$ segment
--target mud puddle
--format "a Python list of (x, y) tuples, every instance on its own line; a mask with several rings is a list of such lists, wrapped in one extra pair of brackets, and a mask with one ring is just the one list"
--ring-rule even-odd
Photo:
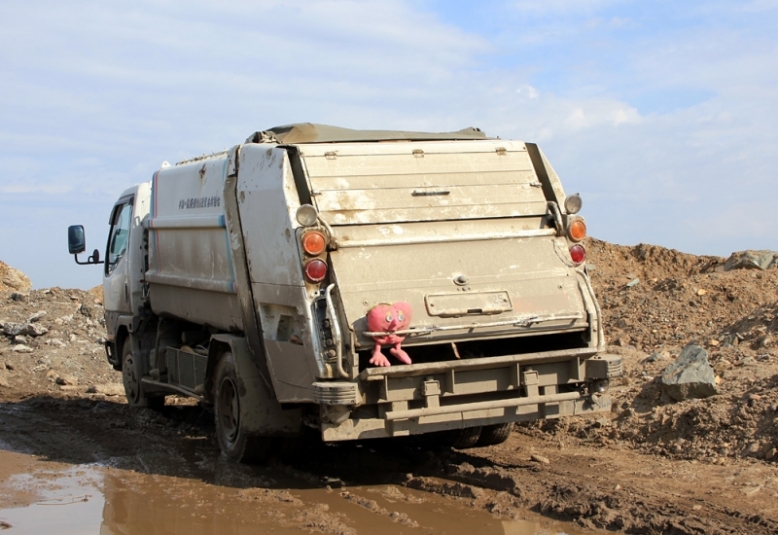
[(201, 535), (323, 533), (343, 535), (417, 533), (429, 534), (514, 535), (580, 535), (591, 532), (566, 524), (553, 522), (528, 512), (520, 518), (505, 519), (468, 506), (467, 501), (390, 484), (345, 487), (333, 481), (333, 485), (317, 487), (278, 468), (246, 468), (218, 462), (211, 482), (197, 478), (149, 474), (96, 464), (76, 465), (51, 461), (32, 455), (0, 450), (0, 530), (11, 535), (43, 534), (74, 535), (98, 533), (102, 535)]

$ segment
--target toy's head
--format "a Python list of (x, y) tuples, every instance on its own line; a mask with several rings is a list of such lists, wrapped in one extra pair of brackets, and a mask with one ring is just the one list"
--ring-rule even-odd
[(367, 314), (367, 323), (369, 331), (376, 332), (392, 332), (405, 329), (410, 325), (412, 313), (412, 309), (409, 303), (400, 301), (392, 304), (386, 303), (382, 303), (375, 306), (370, 309)]

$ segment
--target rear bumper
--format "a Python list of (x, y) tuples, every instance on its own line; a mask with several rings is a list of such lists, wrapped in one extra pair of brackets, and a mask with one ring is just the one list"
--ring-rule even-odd
[(457, 411), (439, 415), (431, 415), (389, 420), (377, 418), (349, 418), (339, 425), (329, 424), (322, 424), (322, 437), (324, 441), (338, 441), (403, 436), (512, 422), (529, 421), (567, 416), (602, 413), (611, 411), (611, 397), (605, 393), (584, 397), (577, 398), (554, 401), (558, 396), (543, 396), (533, 399), (518, 400), (516, 405), (509, 407), (479, 408), (472, 406)]
[[(598, 392), (590, 386), (621, 374), (621, 360), (619, 356), (597, 355), (594, 348), (579, 349), (440, 362), (384, 368), (368, 368), (361, 373), (358, 382), (331, 382), (315, 384), (317, 402), (322, 406), (322, 436), (325, 441), (335, 441), (408, 435), (485, 425), (610, 411), (610, 396)], [(342, 416), (348, 408), (349, 417), (327, 422), (327, 414), (333, 414), (335, 405)]]

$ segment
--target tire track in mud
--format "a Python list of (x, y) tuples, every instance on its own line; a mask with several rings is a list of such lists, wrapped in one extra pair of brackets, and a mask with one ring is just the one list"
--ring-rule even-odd
[[(314, 531), (350, 535), (357, 532), (348, 523), (362, 517), (343, 505), (347, 503), (364, 510), (376, 523), (419, 529), (428, 524), (392, 504), (411, 499), (403, 488), (424, 491), (443, 498), (451, 511), (481, 510), (496, 519), (520, 519), (530, 510), (552, 518), (575, 522), (578, 526), (628, 533), (713, 534), (777, 534), (778, 524), (769, 512), (759, 511), (758, 503), (738, 508), (725, 496), (713, 496), (677, 479), (672, 486), (662, 474), (679, 464), (621, 449), (597, 450), (575, 447), (560, 452), (548, 441), (514, 432), (505, 445), (460, 452), (438, 447), (423, 439), (382, 440), (340, 444), (322, 444), (315, 436), (281, 444), (272, 461), (264, 466), (235, 465), (222, 459), (213, 438), (209, 412), (197, 406), (166, 407), (162, 415), (149, 410), (132, 410), (124, 404), (78, 399), (40, 398), (0, 405), (0, 443), (15, 450), (70, 464), (99, 464), (146, 474), (180, 477), (234, 489), (247, 504), (261, 499), (291, 504), (290, 489), (307, 489), (315, 494), (303, 501), (303, 509), (280, 520)], [(549, 465), (530, 460), (530, 452), (538, 450), (551, 458)], [(369, 496), (361, 489), (380, 486), (384, 495)], [(723, 467), (694, 466), (703, 480), (707, 471)], [(644, 466), (638, 477), (637, 466)]]

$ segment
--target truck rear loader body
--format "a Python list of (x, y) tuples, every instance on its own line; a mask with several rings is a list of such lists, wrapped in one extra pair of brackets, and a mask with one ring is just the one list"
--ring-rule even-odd
[[(536, 144), (489, 138), (475, 128), (443, 134), (350, 130), (305, 123), (259, 132), (228, 151), (160, 168), (151, 181), (126, 190), (113, 208), (103, 274), (108, 360), (121, 372), (130, 405), (159, 405), (167, 394), (187, 395), (214, 405), (218, 442), (226, 455), (237, 460), (260, 459), (272, 437), (297, 435), (305, 425), (318, 429), (324, 442), (438, 432), (459, 447), (504, 441), (513, 422), (610, 410), (607, 381), (622, 372), (619, 357), (605, 355), (600, 311), (585, 269), (584, 226), (578, 196), (566, 197), (557, 176)], [(84, 251), (83, 227), (70, 227), (71, 253)], [(387, 320), (388, 329), (371, 331), (370, 312)], [(394, 356), (406, 354), (410, 365)], [(97, 251), (89, 262), (100, 262)]]

